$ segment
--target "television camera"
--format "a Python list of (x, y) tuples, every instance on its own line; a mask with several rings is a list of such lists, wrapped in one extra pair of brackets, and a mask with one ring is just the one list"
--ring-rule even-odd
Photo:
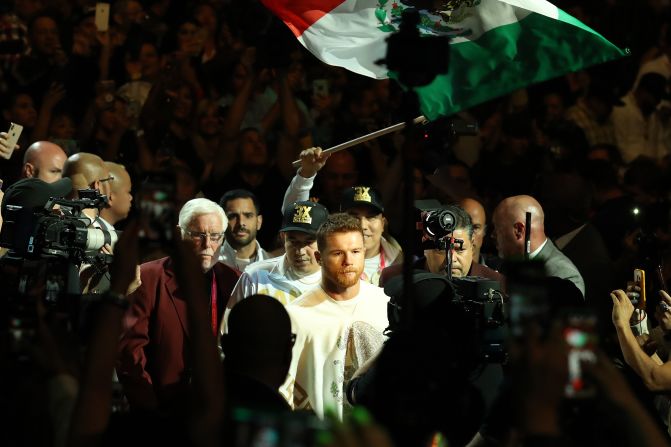
[(6, 204), (3, 208), (3, 222), (0, 234), (0, 246), (10, 249), (0, 263), (0, 269), (5, 279), (2, 290), (4, 310), (9, 337), (9, 351), (25, 360), (24, 345), (32, 339), (36, 331), (39, 306), (44, 309), (49, 318), (59, 321), (69, 331), (79, 327), (82, 298), (79, 274), (82, 267), (87, 264), (97, 272), (104, 273), (112, 257), (100, 251), (107, 243), (112, 247), (117, 240), (117, 232), (92, 227), (92, 220), (83, 213), (84, 209), (107, 207), (108, 199), (96, 190), (79, 190), (79, 199), (50, 198), (43, 208), (33, 208)]
[(483, 361), (492, 362), (501, 362), (505, 360), (505, 352), (504, 348), (505, 332), (504, 327), (506, 318), (504, 308), (506, 298), (501, 289), (501, 284), (496, 280), (475, 276), (454, 277), (451, 270), (454, 249), (463, 249), (464, 239), (454, 238), (454, 231), (462, 226), (466, 226), (467, 222), (461, 222), (464, 212), (455, 206), (417, 201), (416, 205), (419, 216), (417, 223), (421, 245), (424, 250), (435, 249), (444, 251), (446, 260), (443, 274), (453, 286), (455, 291), (453, 302), (457, 304), (469, 315), (473, 317), (476, 335), (481, 341), (481, 353)]

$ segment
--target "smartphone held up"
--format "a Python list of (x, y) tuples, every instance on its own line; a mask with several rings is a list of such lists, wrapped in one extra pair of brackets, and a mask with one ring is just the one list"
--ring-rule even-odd
[(592, 397), (595, 393), (594, 385), (584, 373), (584, 365), (597, 362), (596, 351), (598, 342), (597, 327), (597, 319), (594, 313), (581, 309), (574, 311), (568, 312), (564, 319), (563, 336), (568, 346), (568, 379), (565, 388), (565, 397), (570, 398), (581, 398)]
[(5, 148), (0, 152), (2, 157), (8, 159), (11, 157), (19, 139), (24, 128), (20, 125), (15, 123), (11, 123), (6, 135), (4, 143), (1, 145)]

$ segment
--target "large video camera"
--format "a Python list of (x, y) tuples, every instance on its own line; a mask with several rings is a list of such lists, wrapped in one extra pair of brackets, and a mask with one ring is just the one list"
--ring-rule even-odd
[(9, 345), (7, 349), (21, 362), (30, 359), (25, 344), (30, 343), (36, 332), (39, 306), (47, 312), (51, 321), (64, 327), (66, 331), (80, 330), (82, 297), (79, 274), (81, 266), (88, 263), (97, 272), (104, 272), (112, 257), (99, 251), (106, 244), (113, 245), (117, 239), (116, 232), (98, 228), (91, 228), (92, 220), (82, 213), (84, 209), (99, 208), (107, 206), (107, 197), (94, 190), (79, 190), (80, 199), (51, 198), (42, 209), (10, 205), (5, 205), (3, 211), (4, 220), (0, 234), (0, 246), (11, 249), (0, 263), (0, 269), (5, 280), (1, 290), (3, 313), (8, 319), (5, 325), (8, 333), (2, 334)]
[(506, 298), (501, 289), (501, 285), (498, 281), (480, 277), (468, 276), (455, 278), (451, 280), (456, 290), (456, 296), (454, 302), (459, 303), (467, 313), (473, 317), (476, 336), (480, 338), (480, 351), (482, 361), (490, 363), (502, 363), (506, 361), (507, 355), (505, 348), (506, 330)]
[(417, 220), (418, 238), (423, 250), (440, 250), (445, 252), (445, 261), (444, 274), (454, 287), (456, 295), (453, 301), (459, 305), (474, 322), (474, 335), (481, 340), (482, 360), (489, 362), (503, 362), (505, 358), (504, 342), (505, 338), (505, 320), (504, 305), (505, 297), (501, 290), (501, 284), (497, 281), (476, 276), (452, 277), (453, 250), (463, 248), (464, 240), (453, 237), (456, 229), (468, 226), (469, 218), (463, 210), (451, 205), (441, 205), (436, 201), (416, 201), (418, 216)]
[(0, 246), (8, 248), (13, 256), (28, 259), (51, 257), (60, 257), (80, 265), (85, 262), (92, 264), (103, 257), (97, 252), (106, 244), (113, 245), (117, 239), (117, 232), (91, 227), (91, 220), (82, 213), (84, 209), (100, 209), (107, 206), (108, 198), (95, 190), (79, 190), (80, 199), (51, 198), (42, 210), (36, 211), (19, 206), (7, 205), (5, 209), (4, 220), (0, 237)]

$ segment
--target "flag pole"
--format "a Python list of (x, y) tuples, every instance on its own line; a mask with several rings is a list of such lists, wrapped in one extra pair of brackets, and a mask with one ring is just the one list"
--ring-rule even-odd
[[(402, 130), (407, 126), (407, 122), (402, 122), (373, 132), (337, 145), (322, 151), (322, 155), (327, 154), (332, 154), (349, 148), (362, 143), (369, 141), (387, 134)], [(423, 116), (418, 116), (412, 121), (413, 125), (424, 124), (429, 121)], [(295, 160), (291, 165), (295, 168), (301, 167), (301, 160)]]

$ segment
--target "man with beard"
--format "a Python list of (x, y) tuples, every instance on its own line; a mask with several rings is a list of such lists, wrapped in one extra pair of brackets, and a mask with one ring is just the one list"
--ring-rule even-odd
[[(381, 273), (384, 268), (402, 262), (402, 250), (398, 242), (388, 235), (384, 235), (387, 222), (384, 212), (384, 205), (380, 194), (374, 187), (363, 185), (343, 188), (340, 198), (340, 211), (346, 212), (360, 220), (364, 235), (365, 253), (365, 261), (362, 279), (378, 286)], [(322, 148), (314, 147), (302, 151), (300, 155), (301, 166), (285, 193), (284, 206), (292, 200), (307, 200), (315, 178), (317, 174), (322, 168), (327, 169), (327, 160), (341, 153), (331, 155), (322, 153)]]
[[(187, 398), (189, 385), (191, 381), (192, 356), (187, 347), (189, 332), (186, 303), (176, 280), (173, 258), (167, 257), (141, 265), (141, 286), (128, 298), (132, 304), (124, 319), (125, 333), (120, 342), (120, 352), (117, 372), (132, 410), (158, 410), (180, 415), (188, 408)], [(188, 201), (180, 210), (178, 229), (182, 239), (189, 243), (199, 260), (208, 288), (207, 304), (211, 314), (212, 332), (216, 334), (232, 289), (238, 277), (238, 272), (217, 261), (217, 252), (223, 240), (226, 223), (226, 215), (218, 204), (206, 199), (199, 198)]]
[[(580, 273), (571, 260), (563, 254), (545, 234), (545, 218), (543, 209), (535, 198), (525, 195), (509, 197), (500, 202), (494, 211), (493, 218), (495, 243), (500, 258), (504, 259), (503, 271), (505, 272), (506, 262), (523, 259), (525, 255), (525, 233), (530, 230), (529, 258), (543, 263), (547, 276), (552, 276), (571, 281), (580, 291), (584, 298), (585, 292), (585, 283)], [(531, 228), (526, 228), (526, 212), (531, 213)]]
[(62, 171), (67, 158), (66, 154), (61, 147), (53, 143), (46, 141), (37, 141), (30, 145), (24, 154), (23, 165), (21, 173), (22, 178), (38, 178), (46, 182), (51, 183), (56, 181), (62, 178)]
[(242, 189), (235, 189), (225, 193), (220, 201), (220, 205), (224, 210), (228, 220), (228, 225), (225, 233), (226, 237), (220, 253), (219, 261), (241, 272), (245, 271), (250, 264), (270, 257), (266, 251), (262, 249), (256, 238), (257, 232), (261, 227), (263, 218), (260, 212), (258, 199), (252, 192)]
[(326, 411), (333, 411), (341, 420), (343, 417), (343, 385), (361, 365), (378, 351), (384, 340), (383, 332), (388, 325), (387, 314), (388, 298), (382, 289), (362, 280), (365, 259), (364, 234), (359, 220), (347, 214), (341, 213), (330, 216), (317, 232), (318, 251), (316, 255), (322, 273), (320, 286), (305, 293), (287, 307), (297, 334), (297, 340), (293, 350), (289, 381), (289, 393), (295, 409), (310, 409), (323, 418)]
[[(494, 270), (482, 264), (477, 263), (475, 257), (476, 238), (475, 227), (470, 215), (462, 208), (456, 205), (442, 205), (441, 209), (449, 211), (455, 216), (455, 229), (449, 236), (461, 242), (455, 242), (452, 252), (452, 258), (451, 271), (452, 277), (457, 278), (468, 276), (476, 276), (496, 280), (503, 285), (505, 277)], [(425, 270), (435, 274), (446, 275), (447, 254), (444, 248), (439, 248), (436, 243), (431, 243), (431, 246), (426, 246), (424, 250), (424, 257), (417, 259), (414, 263), (414, 268)], [(385, 286), (391, 278), (402, 274), (402, 264), (397, 264), (385, 269), (381, 274), (380, 285)]]
[[(251, 295), (260, 294), (271, 296), (286, 305), (308, 290), (318, 285), (321, 278), (320, 267), (315, 257), (317, 249), (316, 235), (318, 229), (328, 216), (328, 210), (321, 205), (309, 201), (294, 203), (285, 210), (280, 234), (284, 242), (285, 255), (258, 262), (246, 270), (241, 276), (232, 293), (229, 303), (229, 308)], [(223, 326), (221, 332), (226, 332)]]

